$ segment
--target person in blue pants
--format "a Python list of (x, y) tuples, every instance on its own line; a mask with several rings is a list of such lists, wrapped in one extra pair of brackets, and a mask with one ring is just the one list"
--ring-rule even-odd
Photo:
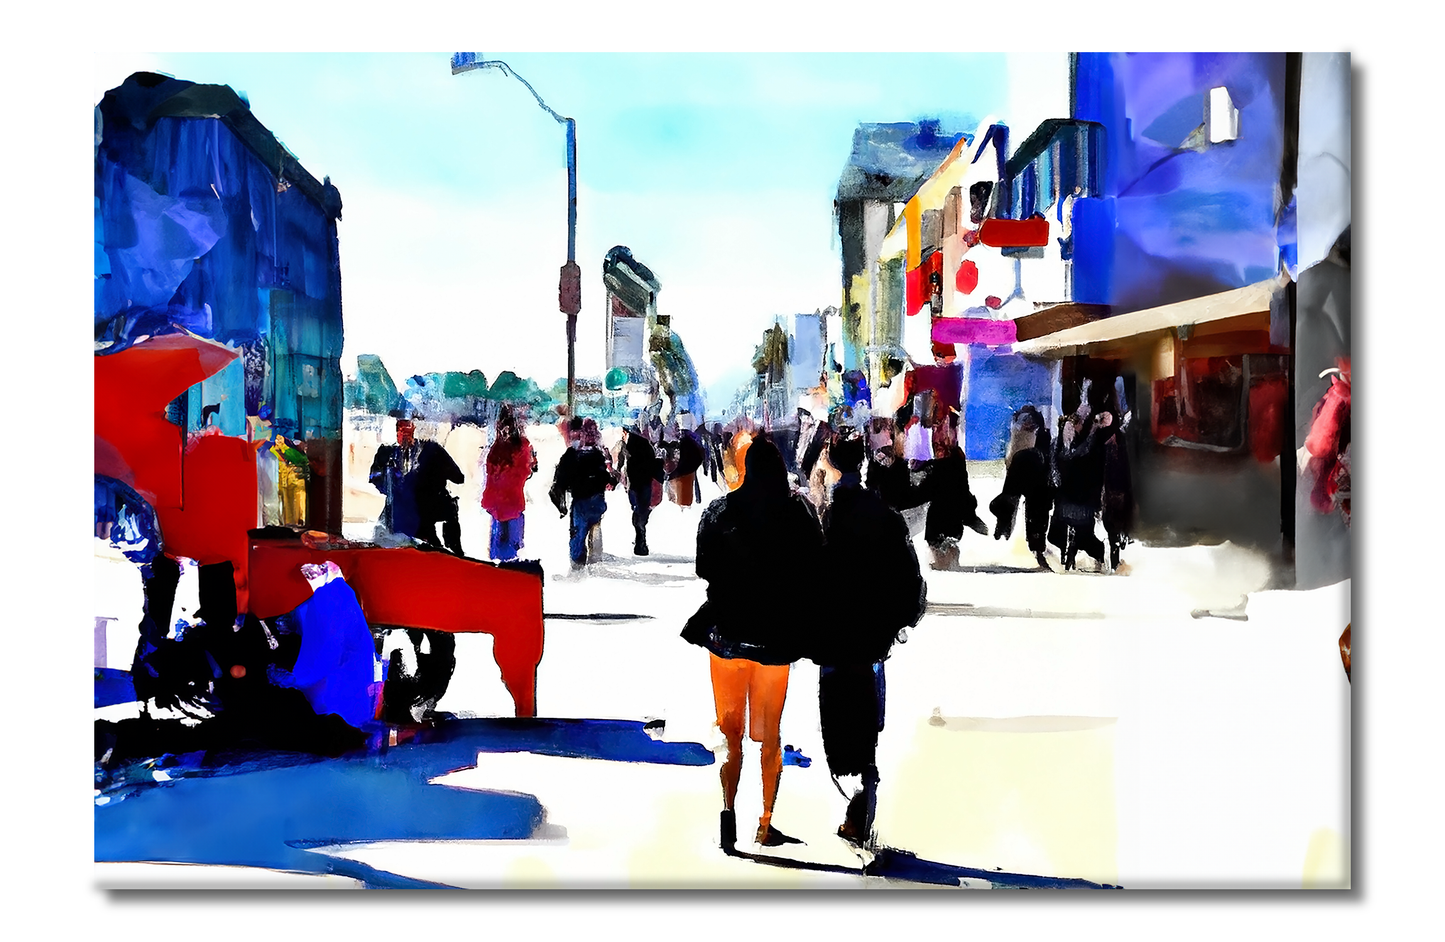
[(549, 495), (553, 503), (564, 516), (571, 514), (569, 553), (573, 569), (581, 569), (587, 562), (587, 538), (592, 527), (599, 524), (606, 510), (606, 492), (618, 484), (619, 476), (612, 470), (610, 456), (600, 443), (600, 431), (594, 419), (585, 419), (578, 442), (564, 453), (557, 466)]

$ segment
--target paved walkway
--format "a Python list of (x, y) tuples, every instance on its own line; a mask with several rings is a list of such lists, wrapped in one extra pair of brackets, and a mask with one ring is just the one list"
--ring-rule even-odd
[[(888, 662), (888, 717), (880, 742), (879, 837), (884, 844), (929, 860), (986, 871), (1074, 878), (1129, 887), (1337, 885), (1348, 879), (1349, 691), (1334, 643), (1349, 617), (1349, 583), (1308, 593), (1268, 591), (1270, 568), (1263, 556), (1231, 545), (1171, 549), (1131, 545), (1121, 574), (1035, 572), (1020, 529), (1008, 543), (965, 533), (958, 571), (928, 573), (930, 610)], [(477, 764), (434, 780), (452, 786), (513, 791), (538, 796), (556, 837), (533, 842), (383, 843), (328, 849), (374, 868), (457, 886), (679, 886), (836, 887), (883, 884), (882, 878), (773, 867), (723, 855), (716, 844), (720, 795), (716, 766), (658, 766), (508, 752), (481, 755)], [(559, 443), (540, 440), (544, 472), (531, 481), (526, 553), (544, 562), (547, 642), (537, 681), (540, 716), (663, 720), (662, 738), (718, 748), (705, 653), (677, 638), (682, 622), (704, 598), (691, 559), (700, 508), (657, 507), (650, 530), (651, 557), (634, 559), (626, 496), (613, 492), (602, 528), (602, 557), (580, 577), (566, 571), (566, 528), (544, 496)], [(783, 724), (783, 739), (811, 762), (785, 767), (776, 814), (779, 827), (807, 843), (786, 852), (819, 865), (860, 868), (870, 860), (833, 835), (845, 808), (824, 767), (816, 702), (817, 668), (805, 662), (794, 666)], [(460, 636), (458, 671), (440, 709), (462, 716), (510, 715), (511, 706), (491, 657), (489, 636)], [(756, 747), (749, 744), (739, 802), (739, 833), (746, 838), (759, 810)], [(486, 520), (463, 496), (463, 542), (473, 554), (486, 547)], [(1002, 484), (985, 466), (971, 481), (983, 507)], [(865, 572), (842, 577), (833, 591), (848, 592), (866, 583)], [(704, 504), (720, 493), (705, 481)]]

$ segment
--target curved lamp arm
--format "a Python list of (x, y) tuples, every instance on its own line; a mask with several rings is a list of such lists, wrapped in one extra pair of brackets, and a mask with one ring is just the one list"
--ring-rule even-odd
[(451, 70), (453, 75), (468, 71), (489, 68), (497, 68), (507, 75), (521, 82), (533, 96), (541, 108), (554, 118), (558, 123), (566, 125), (571, 119), (563, 116), (547, 105), (532, 85), (501, 60), (482, 60), (477, 53), (454, 53), (451, 62)]

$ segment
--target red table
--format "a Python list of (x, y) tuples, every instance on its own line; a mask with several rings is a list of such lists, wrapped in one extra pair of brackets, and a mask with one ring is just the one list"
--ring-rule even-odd
[(295, 539), (252, 538), (249, 544), (249, 612), (264, 619), (290, 612), (311, 596), (312, 590), (300, 572), (301, 564), (334, 561), (355, 593), (369, 624), (375, 627), (427, 629), (456, 633), (485, 631), (494, 637), (494, 656), (504, 683), (514, 699), (516, 717), (535, 717), (536, 670), (543, 651), (542, 574), (501, 567), (496, 564), (435, 551), (352, 544), (336, 548), (314, 547)]

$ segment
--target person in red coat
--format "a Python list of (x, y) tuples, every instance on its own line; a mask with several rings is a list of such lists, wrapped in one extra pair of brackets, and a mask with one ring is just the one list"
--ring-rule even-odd
[(511, 408), (503, 406), (496, 422), (494, 441), (488, 451), (485, 468), (485, 481), (481, 498), (482, 509), (492, 517), (490, 558), (495, 561), (515, 560), (523, 546), (525, 498), (524, 491), (525, 483), (538, 469), (538, 462), (531, 444), (521, 431)]

